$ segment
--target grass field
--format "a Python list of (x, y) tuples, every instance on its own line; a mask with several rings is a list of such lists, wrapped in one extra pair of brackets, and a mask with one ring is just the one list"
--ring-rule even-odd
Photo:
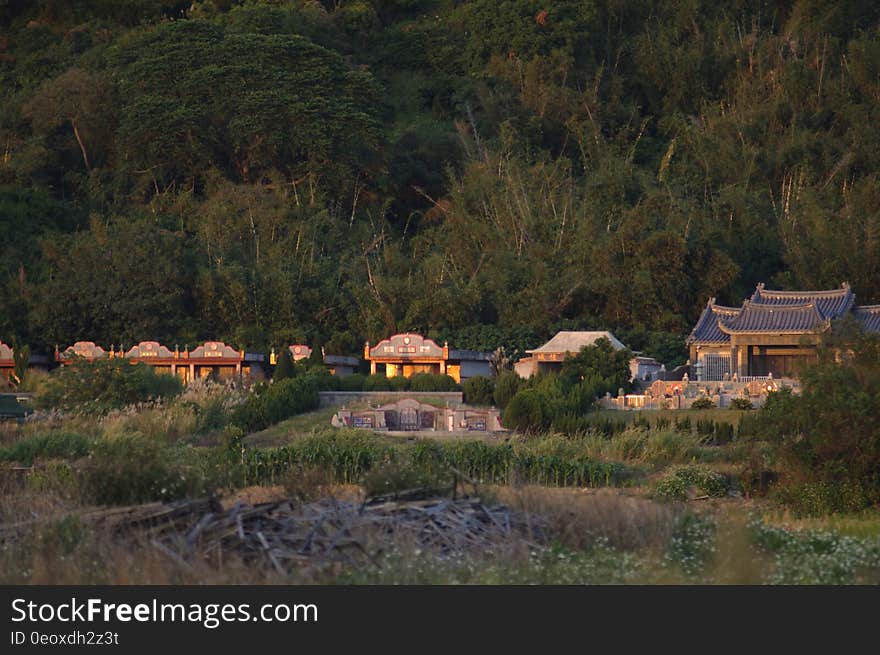
[[(402, 436), (330, 428), (334, 407), (304, 413), (247, 436), (222, 421), (215, 392), (208, 390), (171, 403), (96, 415), (50, 413), (23, 424), (3, 424), (0, 447), (0, 583), (388, 583), (508, 583), (539, 584), (668, 583), (827, 584), (880, 582), (880, 515), (877, 511), (806, 518), (795, 516), (756, 480), (775, 464), (760, 442), (715, 442), (697, 430), (700, 421), (737, 423), (743, 413), (726, 410), (625, 412), (597, 412), (593, 420), (640, 422), (609, 433), (510, 435), (496, 438), (476, 434), (438, 440), (436, 434)], [(266, 503), (287, 503), (293, 515), (314, 516), (315, 503), (364, 502), (368, 497), (389, 496), (388, 511), (427, 501), (393, 500), (416, 489), (422, 498), (478, 497), (490, 506), (505, 507), (539, 529), (537, 541), (515, 534), (490, 547), (473, 548), (448, 536), (441, 550), (419, 547), (411, 539), (376, 530), (357, 534), (369, 565), (304, 556), (280, 572), (261, 549), (250, 551), (235, 547), (222, 554), (185, 538), (199, 521), (196, 514), (170, 553), (155, 545), (143, 528), (112, 529), (94, 518), (123, 505), (135, 512), (214, 496), (219, 512), (256, 511)]]
[(653, 424), (659, 419), (664, 419), (672, 424), (677, 419), (681, 420), (688, 418), (694, 423), (701, 420), (711, 420), (717, 422), (726, 422), (738, 427), (741, 417), (748, 413), (740, 410), (714, 408), (716, 409), (709, 409), (668, 410), (656, 409), (637, 410), (627, 411), (608, 409), (601, 409), (593, 413), (593, 417), (596, 421), (607, 420), (631, 423), (638, 418), (642, 418)]
[(266, 429), (246, 436), (244, 440), (245, 444), (255, 447), (275, 447), (287, 445), (298, 437), (312, 434), (316, 431), (323, 431), (327, 429), (338, 408), (325, 408), (298, 415), (273, 425)]

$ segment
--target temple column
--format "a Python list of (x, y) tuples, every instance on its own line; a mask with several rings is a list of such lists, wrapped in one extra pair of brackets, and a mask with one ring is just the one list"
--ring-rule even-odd
[(370, 364), (370, 371), (371, 375), (375, 375), (377, 372), (377, 366), (375, 361), (371, 359)]
[(748, 358), (749, 346), (737, 346), (737, 365), (738, 377), (747, 376), (748, 374)]

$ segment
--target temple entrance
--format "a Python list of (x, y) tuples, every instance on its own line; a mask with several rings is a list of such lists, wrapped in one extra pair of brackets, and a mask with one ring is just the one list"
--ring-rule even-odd
[(399, 429), (405, 431), (417, 431), (420, 427), (419, 418), (417, 410), (413, 408), (404, 408), (399, 413)]
[(799, 348), (774, 348), (754, 347), (749, 356), (749, 375), (760, 377), (771, 375), (776, 378), (798, 378), (802, 367), (815, 363), (817, 359), (816, 352), (806, 352)]

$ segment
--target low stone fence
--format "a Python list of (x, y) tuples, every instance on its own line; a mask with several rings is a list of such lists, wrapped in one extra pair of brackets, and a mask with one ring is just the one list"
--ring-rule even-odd
[(708, 397), (716, 407), (723, 408), (729, 407), (735, 398), (744, 398), (749, 400), (754, 407), (760, 407), (765, 401), (768, 394), (784, 386), (791, 387), (796, 394), (800, 391), (800, 385), (796, 380), (767, 378), (753, 379), (747, 381), (690, 381), (686, 380), (668, 381), (657, 380), (640, 393), (621, 394), (616, 397), (607, 396), (599, 400), (603, 408), (628, 410), (651, 409), (688, 409), (699, 398)]
[(329, 407), (348, 406), (360, 404), (365, 405), (376, 405), (389, 403), (408, 398), (419, 400), (423, 402), (436, 401), (447, 402), (452, 408), (463, 404), (463, 392), (424, 392), (402, 391), (375, 391), (371, 392), (363, 391), (323, 391), (318, 393), (320, 398), (320, 408)]

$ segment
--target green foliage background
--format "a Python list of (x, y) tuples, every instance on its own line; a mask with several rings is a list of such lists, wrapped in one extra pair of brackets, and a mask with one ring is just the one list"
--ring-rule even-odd
[(561, 328), (612, 328), (630, 346), (675, 365), (684, 359), (680, 341), (710, 296), (736, 305), (755, 283), (825, 289), (849, 280), (863, 304), (880, 301), (880, 5), (852, 0), (759, 2), (576, 0), (359, 0), (339, 2), (260, 0), (74, 2), (8, 0), (0, 9), (0, 337), (44, 350), (85, 337), (106, 344), (153, 338), (182, 345), (216, 337), (250, 349), (302, 341), (339, 344), (348, 355), (394, 331), (414, 330), (448, 340), (456, 348), (504, 348), (516, 356)]

